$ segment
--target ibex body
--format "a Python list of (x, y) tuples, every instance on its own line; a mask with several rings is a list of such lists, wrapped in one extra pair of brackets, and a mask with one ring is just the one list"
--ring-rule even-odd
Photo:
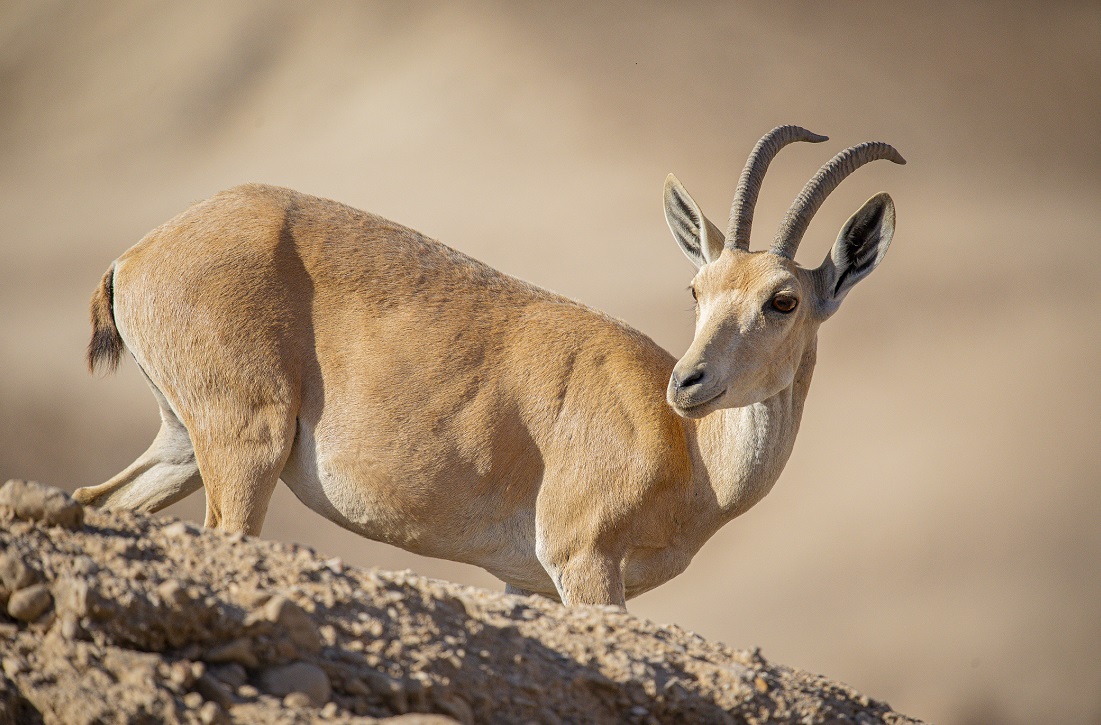
[(817, 329), (851, 287), (882, 259), (893, 229), (893, 206), (886, 195), (875, 196), (847, 223), (829, 259), (815, 271), (801, 268), (790, 258), (810, 216), (832, 188), (858, 165), (877, 158), (902, 159), (883, 143), (851, 148), (826, 165), (797, 202), (770, 252), (748, 252), (749, 222), (761, 177), (774, 153), (791, 140), (825, 140), (796, 127), (780, 127), (761, 140), (746, 166), (732, 213), (729, 244), (671, 176), (666, 185), (666, 216), (681, 247), (700, 268), (692, 286), (698, 302), (695, 342), (679, 362), (644, 335), (597, 311), (507, 276), (406, 228), (340, 204), (273, 187), (247, 184), (195, 205), (150, 234), (114, 262), (93, 298), (89, 363), (116, 363), (125, 345), (147, 377), (161, 408), (162, 428), (149, 450), (113, 480), (76, 492), (83, 503), (155, 511), (206, 487), (206, 526), (258, 534), (275, 484), (281, 478), (307, 506), (347, 529), (415, 552), (480, 565), (518, 591), (538, 592), (572, 603), (618, 604), (679, 574), (715, 530), (759, 501), (773, 486), (791, 451), (814, 365)]

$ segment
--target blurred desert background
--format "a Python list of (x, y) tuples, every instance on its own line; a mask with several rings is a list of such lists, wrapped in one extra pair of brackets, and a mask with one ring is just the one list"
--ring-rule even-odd
[[(88, 298), (109, 263), (152, 228), (198, 200), (243, 181), (263, 181), (333, 198), (404, 223), (503, 270), (624, 318), (679, 357), (691, 339), (690, 265), (676, 247), (662, 217), (664, 175), (673, 171), (721, 228), (746, 154), (760, 135), (779, 123), (796, 123), (832, 137), (826, 144), (790, 146), (773, 164), (756, 213), (755, 249), (767, 243), (790, 201), (817, 167), (844, 146), (867, 140), (888, 140), (908, 158), (909, 165), (873, 164), (843, 183), (818, 214), (798, 254), (804, 266), (817, 266), (845, 220), (872, 193), (889, 190), (898, 206), (898, 229), (889, 256), (821, 330), (818, 365), (795, 453), (771, 496), (711, 540), (684, 575), (630, 603), (631, 611), (849, 683), (909, 714), (942, 723), (1100, 722), (1101, 697), (1101, 4), (1082, 3), (924, 3), (895, 8), (862, 3), (610, 3), (62, 2), (5, 0), (0, 12), (0, 477), (26, 477), (71, 489), (105, 480), (143, 452), (158, 427), (157, 407), (132, 362), (110, 378), (90, 378), (84, 366)], [(493, 589), (502, 585), (482, 570), (415, 556), (344, 533), (279, 488), (263, 536), (304, 542), (358, 565), (400, 568)], [(202, 522), (201, 494), (171, 510)]]

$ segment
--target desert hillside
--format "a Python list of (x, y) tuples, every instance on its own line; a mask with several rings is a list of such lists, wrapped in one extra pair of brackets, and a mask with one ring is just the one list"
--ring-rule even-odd
[[(145, 451), (158, 428), (157, 406), (128, 355), (116, 376), (90, 377), (85, 366), (89, 296), (114, 258), (187, 205), (245, 181), (272, 183), (345, 203), (404, 224), (510, 274), (619, 317), (680, 358), (693, 338), (692, 267), (677, 248), (662, 213), (662, 183), (673, 171), (712, 221), (724, 228), (739, 173), (757, 138), (778, 124), (799, 124), (831, 140), (787, 147), (771, 165), (756, 209), (752, 249), (764, 249), (803, 183), (833, 154), (860, 141), (889, 141), (909, 162), (869, 164), (839, 186), (815, 217), (796, 258), (806, 267), (820, 264), (847, 218), (873, 193), (888, 191), (897, 205), (897, 230), (887, 256), (820, 331), (817, 366), (793, 455), (769, 497), (713, 536), (679, 577), (630, 601), (631, 612), (837, 678), (941, 725), (1101, 723), (1101, 453), (1101, 238), (1101, 4), (1097, 0), (897, 3), (658, 2), (358, 1), (3, 0), (0, 11), (0, 479), (29, 478), (70, 490), (107, 481)], [(355, 566), (402, 570), (491, 590), (504, 586), (482, 569), (416, 555), (356, 536), (311, 512), (280, 484), (268, 512), (262, 538), (310, 546)], [(204, 498), (197, 493), (165, 512), (201, 524)]]
[(178, 519), (85, 510), (62, 491), (15, 479), (0, 487), (0, 724), (124, 722), (367, 722), (399, 716), (402, 723), (489, 722), (916, 723), (847, 686), (766, 660), (760, 653), (735, 650), (675, 627), (656, 624), (613, 608), (568, 608), (541, 598), (522, 598), (424, 578), (410, 573), (357, 569), (305, 547), (203, 530)]

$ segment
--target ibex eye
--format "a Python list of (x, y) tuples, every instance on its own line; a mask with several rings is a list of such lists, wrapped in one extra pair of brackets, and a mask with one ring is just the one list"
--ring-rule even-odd
[(772, 307), (777, 311), (786, 314), (793, 312), (796, 308), (798, 304), (798, 300), (792, 295), (784, 293), (779, 293), (772, 298), (771, 303)]

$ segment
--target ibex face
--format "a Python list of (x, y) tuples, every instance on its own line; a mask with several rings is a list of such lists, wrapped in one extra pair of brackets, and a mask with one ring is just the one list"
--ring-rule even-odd
[(674, 369), (668, 387), (668, 401), (679, 414), (689, 417), (699, 417), (716, 409), (745, 406), (768, 398), (790, 385), (807, 342), (813, 339), (819, 320), (812, 312), (813, 286), (806, 272), (790, 261), (771, 254), (729, 250), (722, 253), (716, 261), (701, 268), (690, 286), (696, 301), (695, 338)]
[(819, 324), (836, 310), (849, 289), (876, 267), (887, 251), (894, 229), (894, 205), (887, 193), (874, 196), (846, 223), (828, 257), (816, 270), (800, 268), (792, 258), (812, 215), (840, 181), (862, 164), (884, 158), (904, 164), (898, 152), (884, 143), (863, 144), (845, 150), (824, 166), (806, 186), (789, 211), (770, 251), (750, 252), (748, 248), (753, 206), (767, 165), (780, 148), (793, 141), (822, 141), (826, 138), (789, 125), (775, 129), (758, 143), (744, 169), (735, 198), (728, 235), (724, 236), (705, 216), (673, 175), (668, 176), (665, 192), (667, 221), (682, 249), (699, 270), (690, 287), (696, 302), (695, 339), (671, 373), (666, 400), (682, 416), (696, 418), (722, 408), (742, 407), (762, 401), (791, 386), (805, 349), (814, 342)]

